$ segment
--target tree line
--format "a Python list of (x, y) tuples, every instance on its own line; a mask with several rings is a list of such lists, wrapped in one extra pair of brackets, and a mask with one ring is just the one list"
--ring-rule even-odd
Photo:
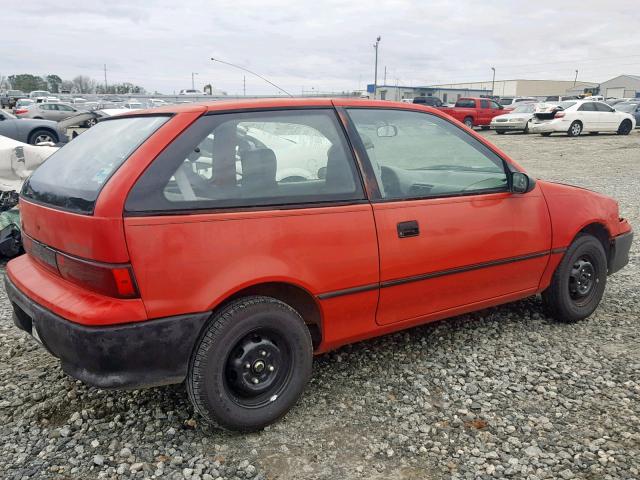
[(51, 74), (44, 76), (40, 76), (29, 74), (15, 74), (4, 78), (0, 78), (0, 86), (4, 86), (9, 88), (26, 92), (30, 92), (36, 90), (44, 90), (54, 93), (95, 94), (144, 94), (146, 90), (142, 87), (128, 82), (110, 84), (106, 86), (87, 76), (79, 75), (70, 80), (63, 80), (59, 75)]

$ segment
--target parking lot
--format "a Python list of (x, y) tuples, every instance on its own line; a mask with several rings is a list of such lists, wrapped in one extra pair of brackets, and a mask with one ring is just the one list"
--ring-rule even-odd
[[(65, 376), (57, 362), (24, 333), (14, 328), (4, 288), (1, 293), (0, 344), (0, 466), (1, 478), (194, 478), (346, 479), (357, 478), (589, 478), (638, 478), (640, 474), (640, 297), (638, 290), (639, 258), (636, 241), (629, 266), (610, 279), (602, 305), (590, 319), (574, 325), (560, 325), (545, 317), (539, 299), (531, 299), (352, 345), (315, 359), (313, 378), (301, 402), (283, 420), (259, 433), (247, 435), (232, 434), (204, 426), (194, 413), (181, 386), (138, 391), (110, 392), (88, 387)], [(640, 226), (640, 131), (627, 136), (608, 135), (573, 137), (483, 133), (537, 177), (571, 183), (612, 195), (620, 201), (621, 214)]]

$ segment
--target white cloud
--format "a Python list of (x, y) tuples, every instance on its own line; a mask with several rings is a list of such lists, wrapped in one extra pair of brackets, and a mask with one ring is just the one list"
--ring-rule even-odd
[[(103, 80), (102, 65), (107, 63), (110, 82), (131, 81), (168, 94), (191, 85), (191, 72), (198, 72), (196, 79), (199, 87), (208, 82), (231, 93), (241, 93), (243, 72), (209, 61), (211, 56), (246, 66), (296, 94), (303, 88), (336, 91), (357, 88), (373, 81), (373, 41), (381, 34), (379, 80), (387, 66), (387, 83), (427, 84), (488, 79), (495, 65), (498, 78), (541, 78), (572, 79), (576, 68), (582, 80), (603, 81), (620, 73), (640, 73), (640, 35), (636, 35), (640, 13), (624, 0), (608, 1), (604, 13), (602, 1), (582, 0), (524, 2), (504, 0), (413, 1), (397, 0), (382, 2), (320, 0), (316, 1), (192, 0), (182, 5), (174, 0), (147, 0), (143, 2), (91, 0), (58, 2), (40, 0), (11, 5), (11, 21), (2, 24), (0, 48), (0, 74), (28, 73), (43, 74), (55, 73), (66, 79), (81, 74)], [(276, 89), (247, 74), (247, 93), (274, 94)]]

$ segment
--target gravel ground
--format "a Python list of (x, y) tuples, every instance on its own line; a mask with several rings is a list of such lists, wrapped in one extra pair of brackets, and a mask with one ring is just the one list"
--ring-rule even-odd
[[(285, 419), (258, 434), (242, 435), (226, 433), (200, 424), (180, 386), (128, 392), (110, 392), (87, 387), (65, 376), (54, 359), (45, 353), (32, 339), (14, 328), (4, 290), (0, 292), (0, 479), (32, 478), (83, 479), (105, 478), (268, 479), (465, 479), (472, 478), (557, 479), (640, 479), (640, 295), (638, 285), (639, 261), (636, 241), (629, 266), (610, 279), (602, 305), (590, 319), (574, 325), (560, 325), (545, 317), (536, 298), (349, 346), (316, 359), (313, 378), (301, 402)], [(640, 131), (626, 137), (607, 135), (575, 138), (485, 134), (520, 162), (535, 176), (577, 184), (618, 197), (623, 214), (640, 227)]]

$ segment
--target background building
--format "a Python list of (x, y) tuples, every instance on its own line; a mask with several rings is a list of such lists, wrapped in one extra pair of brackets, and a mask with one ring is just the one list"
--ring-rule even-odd
[(602, 95), (606, 98), (610, 97), (619, 98), (640, 98), (640, 76), (636, 75), (621, 75), (619, 76), (604, 82), (600, 84), (600, 95)]
[[(598, 87), (598, 83), (577, 81), (574, 86), (574, 81), (552, 80), (537, 80), (516, 79), (512, 80), (495, 80), (494, 95), (502, 97), (523, 96), (543, 97), (555, 95), (566, 95), (571, 90), (577, 89), (581, 91), (586, 88)], [(479, 82), (458, 83), (435, 85), (433, 87), (456, 89), (465, 88), (479, 90), (487, 90), (490, 92), (492, 88), (492, 80)]]
[[(418, 86), (414, 87), (408, 86), (386, 85), (378, 85), (376, 92), (376, 99), (396, 101), (400, 101), (404, 99), (411, 99), (421, 96), (433, 96), (438, 98), (445, 103), (454, 103), (458, 98), (472, 96), (470, 97), (489, 96), (492, 92), (489, 90), (484, 89), (462, 88), (443, 88), (431, 86)], [(367, 90), (372, 99), (373, 97), (373, 84), (369, 84)]]

